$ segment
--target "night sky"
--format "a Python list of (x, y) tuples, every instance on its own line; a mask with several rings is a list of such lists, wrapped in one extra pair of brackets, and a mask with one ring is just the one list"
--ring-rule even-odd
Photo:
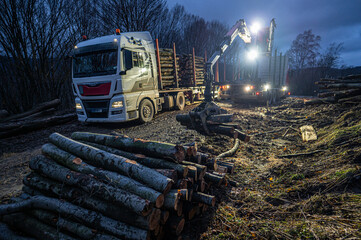
[(218, 20), (226, 24), (231, 27), (238, 19), (244, 18), (249, 27), (254, 21), (258, 21), (264, 25), (269, 25), (270, 19), (275, 18), (277, 26), (275, 34), (275, 45), (280, 51), (285, 52), (290, 48), (292, 42), (299, 33), (303, 33), (306, 30), (311, 29), (314, 34), (321, 36), (321, 46), (324, 51), (331, 42), (344, 43), (344, 48), (341, 54), (341, 65), (354, 66), (361, 66), (361, 0), (259, 0), (167, 0), (169, 8), (178, 3), (184, 6), (187, 12), (200, 16), (208, 20)]

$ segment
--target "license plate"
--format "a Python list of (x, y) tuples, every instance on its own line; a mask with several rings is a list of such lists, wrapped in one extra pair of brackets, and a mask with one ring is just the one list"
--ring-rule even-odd
[(103, 109), (99, 108), (95, 108), (91, 109), (91, 112), (94, 113), (102, 113), (103, 111)]

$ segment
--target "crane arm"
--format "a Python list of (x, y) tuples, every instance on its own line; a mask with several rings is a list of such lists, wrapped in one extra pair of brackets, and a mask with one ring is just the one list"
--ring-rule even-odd
[(224, 53), (229, 46), (233, 43), (236, 38), (236, 37), (240, 37), (245, 43), (251, 43), (251, 35), (248, 29), (244, 20), (240, 19), (229, 31), (225, 36), (225, 37), (218, 50), (215, 52), (213, 54), (206, 64), (207, 69), (206, 76), (206, 84), (205, 97), (205, 101), (209, 102), (212, 101), (212, 95), (211, 93), (212, 83), (214, 79), (213, 70), (213, 66)]

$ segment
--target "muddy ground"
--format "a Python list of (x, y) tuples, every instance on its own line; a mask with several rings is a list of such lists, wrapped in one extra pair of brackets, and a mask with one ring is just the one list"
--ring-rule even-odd
[[(359, 103), (307, 106), (304, 98), (290, 98), (282, 101), (279, 105), (270, 107), (251, 105), (238, 105), (227, 101), (218, 104), (236, 115), (236, 120), (244, 132), (252, 136), (250, 143), (242, 143), (235, 156), (224, 159), (236, 163), (236, 172), (230, 178), (239, 182), (240, 186), (236, 188), (214, 189), (212, 193), (216, 195), (219, 200), (216, 207), (212, 208), (200, 218), (187, 222), (184, 233), (191, 239), (355, 239), (361, 237), (361, 197), (360, 193), (361, 133), (361, 107)], [(47, 137), (55, 131), (68, 136), (75, 131), (85, 131), (103, 133), (110, 133), (114, 131), (133, 137), (176, 143), (184, 143), (197, 142), (201, 151), (215, 156), (231, 148), (234, 140), (223, 136), (204, 136), (192, 130), (188, 130), (175, 121), (175, 114), (190, 111), (195, 105), (186, 107), (184, 111), (166, 112), (159, 115), (151, 123), (140, 125), (133, 122), (120, 124), (92, 125), (83, 125), (75, 121), (70, 123), (10, 138), (0, 140), (0, 200), (3, 202), (21, 191), (23, 177), (29, 172), (28, 163), (31, 157), (39, 153), (41, 145), (47, 142)], [(313, 125), (318, 135), (318, 140), (311, 142), (303, 142), (298, 128), (304, 125)], [(293, 155), (301, 153), (307, 155)]]

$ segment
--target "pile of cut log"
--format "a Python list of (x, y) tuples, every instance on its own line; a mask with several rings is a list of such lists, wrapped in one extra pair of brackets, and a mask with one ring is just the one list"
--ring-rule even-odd
[(227, 111), (219, 107), (216, 103), (212, 102), (203, 102), (197, 107), (191, 111), (187, 114), (178, 114), (175, 119), (182, 125), (187, 127), (187, 128), (196, 130), (201, 133), (207, 135), (220, 134), (224, 135), (247, 142), (250, 140), (250, 137), (242, 132), (239, 124), (233, 122), (234, 118), (234, 114), (228, 114)]
[(189, 55), (182, 55), (180, 58), (180, 66), (179, 75), (181, 79), (180, 85), (183, 86), (197, 86), (202, 85), (204, 84), (205, 72), (205, 63), (204, 58), (196, 56), (195, 55), (195, 59), (193, 59), (193, 55), (191, 54), (187, 54)]
[(333, 103), (359, 103), (361, 100), (361, 75), (351, 75), (336, 79), (323, 78), (316, 83), (319, 87), (321, 91), (318, 95), (318, 99), (314, 99), (305, 103), (310, 104)]
[(60, 99), (56, 99), (51, 101), (42, 103), (30, 110), (19, 114), (8, 116), (7, 111), (3, 110), (0, 110), (0, 138), (4, 138), (31, 131), (43, 128), (49, 126), (60, 124), (76, 119), (76, 114), (74, 113), (65, 114), (57, 116), (58, 115), (54, 115), (56, 108), (60, 103)]
[[(178, 77), (179, 65), (178, 60), (179, 62), (179, 56), (175, 57), (174, 54), (173, 49), (167, 49), (163, 48), (159, 50), (160, 67), (161, 69), (162, 81), (163, 87), (175, 87), (176, 85), (176, 81)], [(179, 78), (178, 81), (180, 80)]]
[(184, 146), (131, 138), (121, 135), (109, 135), (80, 132), (73, 132), (71, 139), (56, 133), (51, 134), (49, 138), (50, 142), (42, 146), (42, 155), (35, 156), (30, 162), (31, 173), (24, 178), (23, 194), (4, 205), (0, 205), (0, 230), (0, 238), (13, 239), (19, 234), (40, 239), (120, 239), (175, 239), (180, 237), (186, 221), (190, 220), (215, 205), (216, 197), (208, 194), (214, 186), (230, 185), (237, 186), (235, 182), (226, 180), (226, 172), (232, 173), (234, 169), (233, 163), (218, 162), (223, 173), (213, 171), (215, 162), (206, 154), (198, 152), (196, 144), (191, 144)]

